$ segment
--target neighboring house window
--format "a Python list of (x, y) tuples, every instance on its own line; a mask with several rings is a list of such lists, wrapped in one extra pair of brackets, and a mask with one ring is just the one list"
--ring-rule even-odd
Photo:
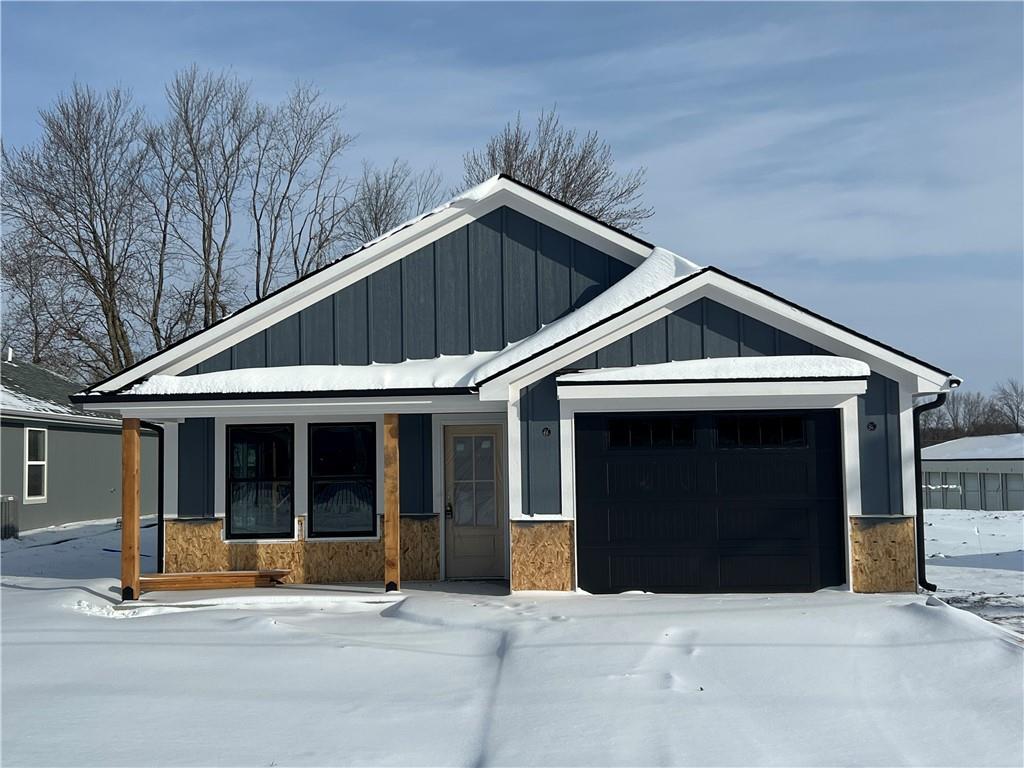
[(310, 424), (309, 429), (309, 502), (308, 535), (312, 537), (369, 537), (377, 535), (376, 494), (376, 432), (374, 423), (346, 423), (342, 424)]
[(24, 498), (26, 503), (40, 503), (46, 501), (47, 493), (47, 466), (48, 434), (46, 429), (32, 428), (25, 428), (25, 463)]
[(228, 462), (226, 532), (228, 538), (256, 539), (263, 538), (291, 538), (294, 534), (294, 432), (293, 425), (281, 425), (227, 426), (227, 458)]

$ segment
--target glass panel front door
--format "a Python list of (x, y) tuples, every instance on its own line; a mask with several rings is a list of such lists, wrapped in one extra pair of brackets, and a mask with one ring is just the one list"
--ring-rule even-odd
[(504, 576), (505, 513), (501, 440), (501, 427), (497, 425), (468, 425), (445, 427), (445, 513), (446, 575), (450, 578), (499, 578)]

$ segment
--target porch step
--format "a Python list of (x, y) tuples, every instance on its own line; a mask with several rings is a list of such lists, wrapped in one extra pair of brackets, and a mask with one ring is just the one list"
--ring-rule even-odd
[(140, 592), (156, 591), (220, 589), (266, 587), (281, 583), (286, 576), (290, 573), (290, 569), (268, 569), (264, 570), (251, 570), (155, 574), (143, 574), (140, 579)]

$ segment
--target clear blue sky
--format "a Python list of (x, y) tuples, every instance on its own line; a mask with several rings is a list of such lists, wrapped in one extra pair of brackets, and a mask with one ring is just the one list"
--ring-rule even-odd
[(1024, 368), (1024, 211), (1022, 4), (777, 4), (528, 5), (468, 4), (36, 4), (2, 3), (2, 130), (8, 146), (31, 141), (39, 134), (36, 113), (75, 79), (99, 87), (128, 85), (142, 104), (160, 114), (165, 80), (187, 64), (233, 69), (269, 100), (281, 96), (295, 80), (311, 81), (346, 108), (347, 128), (360, 136), (350, 158), (386, 161), (397, 154), (420, 166), (435, 163), (452, 186), (460, 180), (461, 157), (521, 109), (526, 115), (557, 102), (566, 123), (598, 131), (613, 144), (619, 164), (648, 166), (647, 199), (658, 211), (645, 228), (645, 236), (702, 264), (714, 264), (965, 377), (969, 387), (983, 388)]

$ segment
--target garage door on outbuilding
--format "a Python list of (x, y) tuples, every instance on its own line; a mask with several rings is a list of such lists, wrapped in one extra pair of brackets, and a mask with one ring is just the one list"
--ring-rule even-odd
[(579, 587), (595, 594), (638, 589), (657, 592), (809, 591), (845, 582), (844, 523), (839, 419), (836, 411), (728, 412), (576, 413), (576, 514)]

